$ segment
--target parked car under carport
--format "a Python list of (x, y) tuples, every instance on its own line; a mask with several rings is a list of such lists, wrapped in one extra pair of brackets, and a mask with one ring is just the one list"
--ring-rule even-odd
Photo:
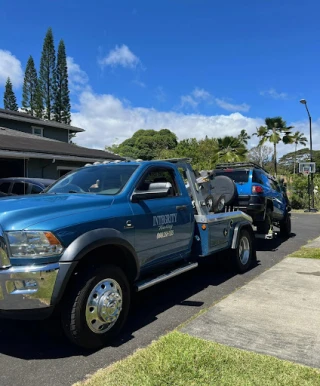
[(19, 177), (10, 177), (8, 178), (4, 178), (0, 179), (0, 197), (20, 195), (37, 194), (41, 193), (44, 189), (56, 181), (52, 179), (35, 178)]

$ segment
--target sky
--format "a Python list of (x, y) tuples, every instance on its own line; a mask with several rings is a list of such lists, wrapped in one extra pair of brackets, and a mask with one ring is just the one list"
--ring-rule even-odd
[[(56, 49), (60, 39), (64, 39), (68, 58), (69, 83), (72, 106), (72, 125), (84, 128), (85, 132), (77, 135), (75, 141), (78, 145), (101, 149), (129, 138), (138, 129), (171, 129), (180, 139), (189, 138), (220, 137), (226, 135), (237, 135), (243, 128), (251, 135), (263, 122), (266, 117), (280, 116), (296, 130), (303, 131), (309, 140), (309, 124), (305, 106), (298, 102), (303, 98), (307, 100), (312, 119), (313, 150), (320, 150), (320, 82), (319, 72), (320, 44), (320, 3), (316, 0), (232, 0), (221, 2), (209, 0), (96, 0), (92, 2), (80, 0), (74, 2), (69, 0), (41, 1), (4, 0), (1, 5), (0, 20), (0, 93), (2, 97), (6, 78), (10, 76), (19, 104), (21, 100), (24, 71), (29, 55), (33, 56), (38, 70), (44, 37), (48, 27), (52, 27)], [(279, 155), (293, 150), (293, 146), (279, 145)], [(249, 146), (255, 146), (257, 139), (251, 139)]]

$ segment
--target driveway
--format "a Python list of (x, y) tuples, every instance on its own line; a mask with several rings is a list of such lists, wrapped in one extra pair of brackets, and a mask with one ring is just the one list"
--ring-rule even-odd
[(98, 369), (106, 366), (132, 353), (138, 348), (146, 346), (153, 340), (178, 326), (200, 311), (225, 297), (283, 259), (284, 257), (320, 234), (319, 223), (320, 215), (300, 214), (293, 214), (292, 238), (285, 240), (278, 238), (271, 240), (257, 240), (258, 258), (258, 265), (243, 275), (234, 276), (212, 263), (202, 263), (199, 268), (165, 282), (135, 295), (130, 318), (126, 329), (119, 339), (111, 346), (94, 353), (83, 352), (70, 345), (53, 322), (24, 322), (1, 320), (0, 325), (1, 340), (0, 349), (0, 385), (7, 385), (24, 386), (29, 384), (34, 386), (69, 385), (84, 378)]

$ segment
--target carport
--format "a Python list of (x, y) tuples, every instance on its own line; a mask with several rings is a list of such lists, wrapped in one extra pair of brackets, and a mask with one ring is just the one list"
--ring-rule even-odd
[(25, 159), (7, 158), (0, 158), (0, 178), (11, 177), (16, 177), (25, 176), (26, 161)]
[(124, 158), (106, 151), (87, 148), (51, 139), (4, 128), (0, 128), (0, 178), (7, 177), (27, 177), (55, 179), (72, 170), (83, 166), (88, 163), (119, 160), (123, 160)]

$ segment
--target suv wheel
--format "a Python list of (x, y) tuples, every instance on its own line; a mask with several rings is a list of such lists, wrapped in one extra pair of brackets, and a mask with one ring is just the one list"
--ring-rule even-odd
[(291, 218), (290, 214), (287, 213), (282, 221), (280, 221), (280, 234), (285, 237), (289, 237), (291, 233)]
[(267, 234), (272, 228), (272, 212), (270, 208), (267, 208), (266, 211), (265, 215), (265, 219), (257, 224), (257, 229), (258, 233), (263, 234)]

